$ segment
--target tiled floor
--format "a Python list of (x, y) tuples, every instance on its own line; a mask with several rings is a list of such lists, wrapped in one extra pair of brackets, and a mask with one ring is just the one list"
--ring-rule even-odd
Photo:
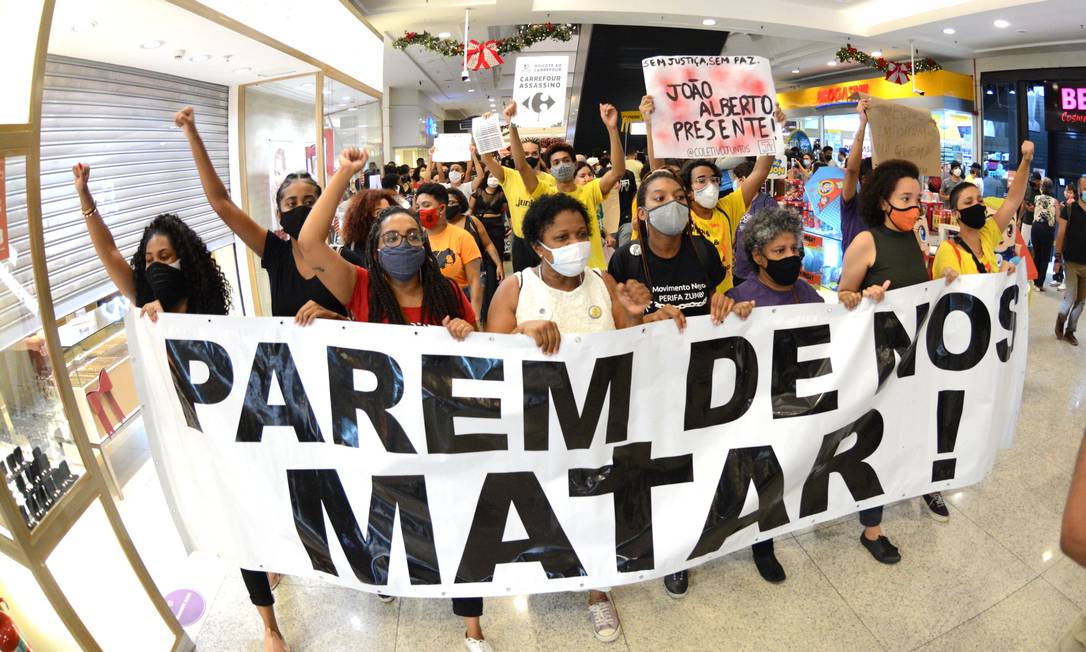
[[(994, 471), (984, 483), (949, 495), (951, 522), (942, 525), (928, 518), (918, 500), (888, 507), (884, 527), (903, 552), (903, 562), (890, 568), (877, 563), (856, 543), (860, 532), (854, 517), (778, 539), (778, 555), (789, 575), (784, 585), (770, 585), (759, 579), (747, 551), (700, 567), (691, 574), (691, 592), (682, 602), (669, 599), (658, 581), (616, 588), (612, 595), (625, 624), (623, 636), (611, 644), (596, 643), (590, 633), (583, 594), (557, 594), (487, 600), (483, 626), (496, 650), (908, 650), (1048, 650), (1086, 605), (1086, 572), (1061, 554), (1058, 544), (1061, 513), (1086, 414), (1086, 347), (1075, 348), (1055, 340), (1051, 331), (1059, 295), (1051, 291), (1032, 298), (1029, 371), (1015, 447), (1001, 453)], [(444, 600), (402, 599), (387, 605), (369, 595), (288, 576), (277, 590), (279, 620), (293, 650), (460, 650), (463, 628)], [(237, 573), (229, 571), (197, 634), (197, 647), (206, 650), (260, 650), (261, 627)]]

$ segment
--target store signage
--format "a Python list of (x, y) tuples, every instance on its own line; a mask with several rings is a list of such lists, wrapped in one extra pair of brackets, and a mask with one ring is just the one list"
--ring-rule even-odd
[(862, 84), (834, 86), (818, 89), (817, 96), (818, 105), (823, 105), (850, 102), (855, 101), (853, 97), (854, 93), (869, 93), (869, 84), (864, 83)]
[(1054, 83), (1050, 89), (1046, 89), (1046, 129), (1057, 131), (1086, 131), (1086, 82)]
[(546, 356), (524, 335), (474, 334), (457, 343), (443, 328), (321, 321), (304, 328), (280, 319), (164, 313), (154, 324), (132, 312), (126, 326), (152, 453), (171, 512), (189, 549), (216, 552), (233, 565), (322, 579), (367, 591), (418, 597), (489, 596), (582, 590), (652, 580), (750, 546), (754, 541), (786, 534), (867, 508), (980, 482), (990, 471), (997, 449), (1013, 440), (1025, 374), (1029, 320), (1023, 268), (1017, 276), (977, 274), (890, 291), (883, 301), (849, 312), (839, 305), (810, 304), (756, 309), (745, 321), (732, 316), (717, 326), (707, 316), (688, 318), (684, 332), (669, 321), (604, 333), (563, 336), (558, 354)]
[(536, 128), (565, 128), (566, 118), (566, 91), (569, 57), (565, 55), (558, 56), (519, 56), (516, 61), (512, 99), (517, 105), (517, 112), (513, 122), (519, 127)]

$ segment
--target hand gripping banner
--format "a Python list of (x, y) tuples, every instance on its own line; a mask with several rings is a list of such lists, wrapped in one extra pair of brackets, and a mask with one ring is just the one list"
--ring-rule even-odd
[(374, 592), (419, 597), (486, 596), (586, 589), (647, 580), (693, 566), (765, 539), (871, 507), (978, 482), (990, 471), (997, 449), (1012, 442), (1025, 372), (1028, 325), (1024, 275), (987, 274), (892, 291), (880, 305), (866, 300), (852, 313), (835, 304), (759, 308), (744, 322), (733, 315), (718, 327), (705, 318), (690, 319), (684, 334), (670, 321), (598, 335), (565, 335), (558, 355), (546, 357), (524, 336), (477, 334), (457, 343), (443, 329), (322, 321), (303, 329), (287, 319), (162, 315), (157, 324), (129, 315), (128, 334), (157, 472), (187, 548), (213, 551), (241, 567), (314, 577)]

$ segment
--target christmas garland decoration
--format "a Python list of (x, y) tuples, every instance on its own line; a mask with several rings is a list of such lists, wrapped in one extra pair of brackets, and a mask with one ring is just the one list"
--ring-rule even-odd
[[(498, 55), (522, 51), (536, 43), (548, 40), (567, 42), (573, 37), (574, 26), (570, 24), (555, 24), (549, 22), (542, 24), (521, 25), (515, 34), (506, 38), (495, 39), (486, 43), (493, 43), (493, 47)], [(440, 38), (426, 31), (420, 33), (409, 31), (393, 42), (393, 47), (402, 50), (413, 45), (450, 57), (464, 57), (464, 42), (451, 38)]]
[(900, 83), (906, 82), (911, 74), (941, 70), (943, 68), (931, 57), (917, 59), (914, 64), (908, 62), (900, 63), (889, 61), (883, 57), (876, 58), (850, 45), (837, 50), (836, 59), (840, 62), (855, 62), (875, 69), (886, 74), (888, 80)]

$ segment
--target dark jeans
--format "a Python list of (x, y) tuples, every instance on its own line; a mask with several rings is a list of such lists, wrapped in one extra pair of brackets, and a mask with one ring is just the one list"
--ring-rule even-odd
[(773, 555), (774, 549), (773, 538), (767, 540), (755, 543), (751, 546), (754, 557), (764, 556)]
[(862, 510), (859, 513), (860, 524), (866, 527), (873, 527), (881, 524), (883, 513), (883, 506)]
[(462, 617), (480, 617), (483, 612), (483, 598), (452, 598), (453, 614)]
[(518, 272), (528, 268), (533, 267), (539, 264), (540, 260), (538, 256), (525, 240), (514, 235), (512, 247), (512, 264), (514, 272)]
[(1032, 229), (1032, 238), (1034, 254), (1034, 261), (1037, 268), (1037, 277), (1034, 282), (1037, 288), (1043, 288), (1047, 276), (1048, 266), (1053, 250), (1055, 234), (1055, 229), (1042, 222), (1035, 222)]
[(274, 603), (274, 599), (268, 578), (267, 573), (263, 571), (256, 571), (241, 569), (241, 574), (245, 585), (248, 591), (252, 604), (256, 606), (272, 606)]
[(496, 266), (488, 254), (484, 252), (482, 258), (482, 270), (483, 274), (482, 283), (483, 295), (481, 307), (482, 314), (477, 316), (480, 321), (484, 321), (487, 319), (490, 303), (498, 287), (498, 282), (496, 272)]

